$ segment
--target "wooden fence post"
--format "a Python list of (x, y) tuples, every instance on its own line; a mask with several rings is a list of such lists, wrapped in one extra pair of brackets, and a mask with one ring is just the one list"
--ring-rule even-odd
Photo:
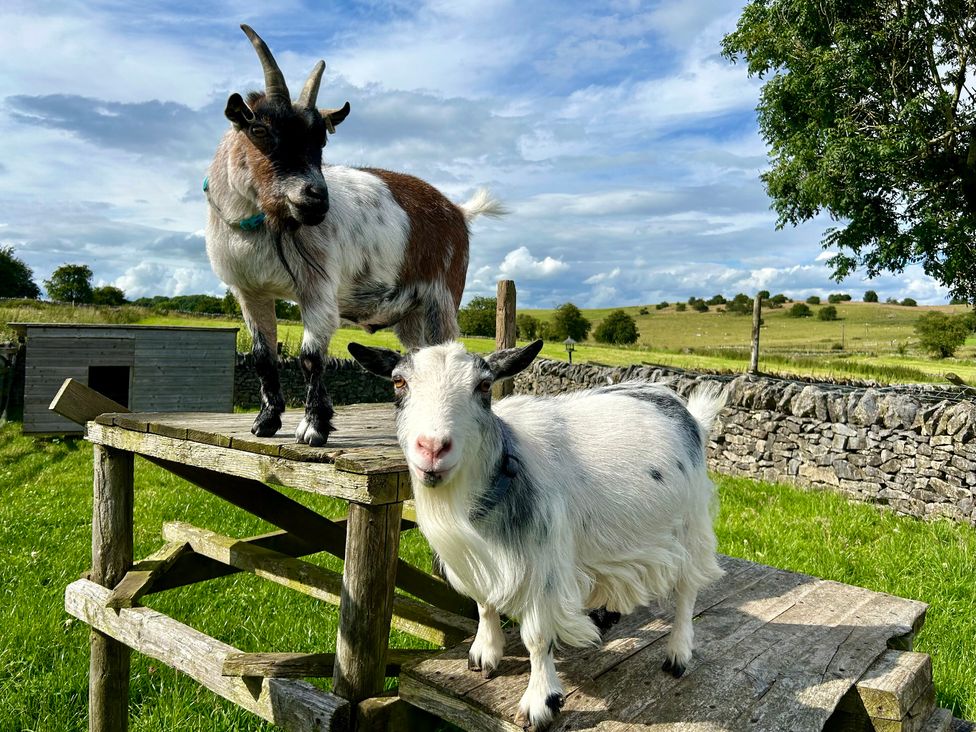
[(749, 370), (750, 374), (759, 374), (759, 350), (761, 317), (761, 296), (757, 293), (754, 299), (752, 333), (752, 339), (751, 354)]
[[(500, 280), (497, 284), (496, 315), (496, 350), (513, 348), (516, 344), (516, 290), (514, 281), (508, 280)], [(514, 389), (514, 379), (509, 379), (493, 385), (493, 399), (500, 399), (512, 393)]]
[[(110, 589), (120, 582), (133, 563), (133, 454), (96, 444), (94, 448), (94, 478), (91, 580)], [(91, 732), (124, 732), (127, 728), (128, 717), (127, 713), (131, 651), (127, 646), (96, 630), (92, 630), (90, 639), (89, 728)]]

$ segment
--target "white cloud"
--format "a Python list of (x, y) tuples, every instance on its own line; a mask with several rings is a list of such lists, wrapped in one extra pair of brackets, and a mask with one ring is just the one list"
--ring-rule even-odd
[(565, 271), (569, 269), (569, 265), (550, 256), (546, 256), (542, 259), (535, 259), (528, 248), (524, 246), (508, 252), (499, 267), (501, 277), (509, 279), (543, 279)]
[(223, 287), (217, 278), (207, 269), (169, 266), (164, 264), (143, 262), (127, 269), (124, 274), (115, 279), (113, 284), (123, 290), (128, 298), (132, 299), (164, 293), (172, 295), (197, 294), (208, 294), (217, 295), (223, 293)]

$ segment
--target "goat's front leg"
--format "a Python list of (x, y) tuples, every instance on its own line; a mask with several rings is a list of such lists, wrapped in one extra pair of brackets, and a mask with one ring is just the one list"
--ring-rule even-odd
[(251, 292), (233, 291), (240, 305), (243, 317), (252, 337), (252, 349), (251, 354), (260, 383), (261, 408), (252, 425), (251, 432), (260, 437), (274, 436), (281, 427), (281, 415), (284, 411), (285, 405), (280, 385), (278, 366), (277, 345), (277, 326), (274, 305), (274, 298), (266, 294), (256, 294)]
[(328, 344), (339, 323), (338, 310), (333, 298), (318, 298), (300, 303), (304, 329), (300, 360), (307, 384), (307, 391), (304, 416), (296, 430), (296, 441), (313, 446), (322, 446), (326, 444), (329, 433), (335, 429), (331, 422), (334, 412), (332, 401), (324, 383), (323, 372), (323, 357), (327, 354)]
[(504, 654), (505, 639), (502, 630), (498, 610), (492, 606), (478, 604), (479, 622), (476, 635), (469, 651), (468, 660), (468, 666), (470, 670), (481, 672), (484, 678), (490, 678), (498, 666)]
[(555, 669), (553, 654), (555, 642), (555, 634), (546, 610), (541, 608), (533, 608), (522, 618), (521, 637), (530, 657), (530, 679), (526, 690), (521, 698), (514, 722), (526, 729), (530, 727), (537, 732), (548, 727), (558, 714), (564, 703), (564, 691)]

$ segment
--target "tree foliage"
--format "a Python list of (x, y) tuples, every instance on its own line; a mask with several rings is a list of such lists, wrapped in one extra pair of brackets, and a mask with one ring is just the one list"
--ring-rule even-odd
[(735, 30), (723, 39), (723, 54), (732, 61), (744, 58), (749, 75), (765, 79), (758, 108), (759, 128), (769, 147), (771, 167), (762, 177), (782, 226), (812, 219), (822, 210), (846, 224), (827, 229), (822, 244), (838, 253), (828, 261), (838, 281), (862, 266), (869, 277), (916, 263), (955, 294), (976, 301), (976, 276), (972, 243), (976, 236), (976, 98), (970, 83), (976, 58), (976, 18), (969, 1), (911, 2), (903, 0), (749, 0)]
[(970, 332), (970, 325), (965, 315), (959, 316), (950, 316), (937, 311), (924, 314), (916, 321), (915, 332), (919, 339), (921, 347), (938, 358), (951, 357), (959, 347), (965, 343), (966, 338)]
[(226, 313), (226, 296), (222, 298), (204, 294), (197, 294), (193, 295), (163, 296), (144, 297), (134, 300), (132, 304), (139, 306), (148, 307), (158, 310), (173, 310), (181, 312), (209, 314), (219, 314)]
[(610, 313), (594, 330), (594, 339), (600, 343), (617, 344), (631, 344), (637, 341), (639, 334), (635, 320), (621, 308)]
[(556, 308), (552, 321), (552, 339), (560, 341), (570, 337), (577, 341), (582, 341), (586, 339), (590, 331), (591, 325), (590, 321), (584, 317), (578, 307), (568, 302)]
[(738, 293), (726, 304), (726, 312), (742, 315), (751, 315), (753, 311), (753, 298), (744, 293)]
[(495, 337), (496, 315), (496, 297), (474, 297), (465, 307), (461, 308), (458, 314), (458, 322), (461, 332), (466, 335), (491, 337)]
[(879, 303), (879, 297), (876, 291), (872, 290), (869, 290), (864, 293), (863, 301), (867, 303)]
[(516, 317), (516, 326), (517, 338), (524, 340), (535, 340), (541, 333), (541, 324), (539, 320), (533, 316), (526, 313), (518, 313)]
[(92, 270), (86, 265), (66, 264), (57, 268), (52, 274), (51, 278), (43, 282), (48, 296), (52, 300), (60, 302), (81, 303), (91, 303), (93, 299), (93, 290), (91, 281), (93, 276)]
[(791, 308), (787, 312), (787, 316), (796, 318), (811, 317), (813, 313), (808, 305), (804, 303), (794, 303)]
[(115, 286), (105, 285), (94, 289), (92, 295), (92, 302), (97, 305), (120, 306), (126, 303), (125, 295), (124, 291)]
[(40, 291), (33, 279), (33, 270), (15, 255), (13, 247), (0, 246), (0, 298), (28, 298), (35, 299), (39, 297)]
[(820, 308), (817, 312), (817, 319), (824, 321), (834, 321), (838, 320), (838, 311), (834, 305), (830, 305)]

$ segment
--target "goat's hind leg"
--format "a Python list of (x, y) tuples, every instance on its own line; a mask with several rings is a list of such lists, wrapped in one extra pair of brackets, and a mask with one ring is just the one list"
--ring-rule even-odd
[(478, 604), (479, 622), (476, 635), (469, 651), (468, 660), (468, 669), (475, 671), (480, 671), (485, 679), (491, 678), (502, 658), (504, 653), (505, 638), (502, 630), (498, 611), (494, 607)]
[(667, 647), (667, 654), (662, 669), (677, 678), (681, 677), (692, 657), (694, 641), (693, 613), (698, 590), (682, 580), (678, 582), (675, 591), (675, 613), (671, 632)]

